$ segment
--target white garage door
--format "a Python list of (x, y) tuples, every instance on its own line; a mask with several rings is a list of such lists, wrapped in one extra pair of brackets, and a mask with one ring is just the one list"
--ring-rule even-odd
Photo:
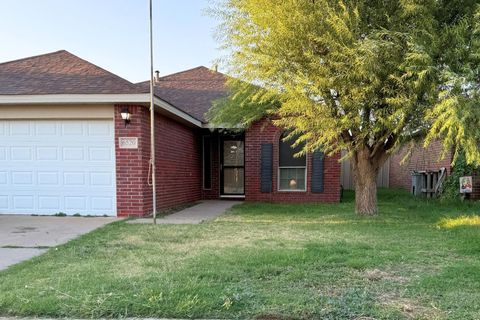
[(113, 121), (99, 120), (48, 120), (18, 121), (0, 120), (0, 214), (53, 214), (61, 212), (69, 214), (96, 215), (116, 215), (115, 183), (115, 157)]

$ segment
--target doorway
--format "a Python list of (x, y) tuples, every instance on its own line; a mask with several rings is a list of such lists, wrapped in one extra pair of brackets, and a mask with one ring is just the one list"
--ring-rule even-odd
[(220, 192), (221, 196), (244, 196), (245, 192), (244, 188), (245, 174), (244, 140), (243, 136), (233, 136), (229, 137), (221, 137), (221, 148), (220, 153), (221, 157), (220, 170)]

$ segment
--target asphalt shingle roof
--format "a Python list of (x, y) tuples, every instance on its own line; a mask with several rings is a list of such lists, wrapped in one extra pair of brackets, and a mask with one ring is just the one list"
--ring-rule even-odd
[(27, 95), (60, 94), (113, 94), (136, 93), (137, 87), (132, 83), (74, 55), (64, 50), (55, 52), (8, 62), (0, 63), (0, 95)]
[[(226, 96), (228, 92), (226, 86), (227, 76), (219, 72), (214, 71), (202, 66), (159, 78), (155, 83), (155, 95), (190, 115), (200, 121), (205, 121), (204, 115), (210, 109), (213, 101)], [(142, 92), (149, 92), (149, 81), (137, 84)]]
[[(124, 94), (149, 93), (149, 81), (135, 84), (76, 56), (64, 50), (56, 52), (0, 63), (0, 95), (38, 95), (61, 94)], [(204, 115), (210, 109), (213, 101), (227, 95), (227, 89), (225, 85), (228, 76), (201, 66), (192, 69), (161, 77), (155, 84), (155, 95), (170, 104), (200, 121), (205, 121)]]

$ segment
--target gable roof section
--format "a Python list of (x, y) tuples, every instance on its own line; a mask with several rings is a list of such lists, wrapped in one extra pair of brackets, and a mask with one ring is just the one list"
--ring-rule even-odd
[(46, 54), (3, 63), (0, 64), (0, 95), (37, 95), (60, 94), (123, 94), (138, 93), (137, 87), (130, 82), (74, 55), (64, 50)]
[[(0, 63), (0, 103), (53, 103), (57, 102), (68, 103), (79, 99), (86, 103), (95, 102), (148, 102), (149, 81), (135, 84), (76, 56), (64, 50), (56, 52)], [(229, 93), (226, 87), (227, 76), (220, 73), (202, 66), (162, 77), (155, 84), (156, 104), (160, 104), (172, 114), (183, 114), (186, 119), (196, 125), (206, 122), (205, 114), (210, 108), (214, 100), (224, 97)]]
[[(165, 101), (202, 122), (206, 122), (204, 115), (210, 108), (214, 100), (224, 97), (229, 93), (226, 87), (227, 76), (223, 74), (209, 69), (203, 66), (196, 68), (165, 76), (155, 82), (155, 95)], [(138, 83), (138, 88), (143, 92), (149, 92), (149, 81)]]

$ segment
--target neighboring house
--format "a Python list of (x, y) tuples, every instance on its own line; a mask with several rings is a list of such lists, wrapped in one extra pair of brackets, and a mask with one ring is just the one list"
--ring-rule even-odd
[[(385, 188), (398, 188), (405, 189), (412, 192), (412, 172), (439, 171), (445, 167), (447, 177), (451, 174), (452, 168), (453, 154), (449, 151), (443, 158), (439, 158), (442, 152), (442, 146), (440, 141), (433, 141), (429, 146), (425, 148), (420, 143), (410, 151), (407, 157), (408, 148), (404, 147), (394, 152), (380, 170), (377, 177), (377, 186)], [(350, 190), (354, 190), (354, 179), (350, 161), (348, 159), (341, 162), (341, 184), (344, 189)], [(473, 192), (469, 195), (470, 199), (480, 199), (480, 175), (478, 170), (470, 174), (473, 176)]]
[[(399, 188), (411, 190), (412, 186), (412, 172), (417, 171), (438, 171), (444, 167), (448, 176), (451, 171), (452, 154), (448, 153), (443, 159), (439, 158), (442, 151), (442, 147), (440, 141), (434, 141), (426, 149), (420, 144), (412, 149), (409, 155), (407, 156), (408, 147), (404, 147), (394, 152), (382, 167), (379, 172), (377, 178), (377, 186), (387, 188)], [(352, 168), (349, 160), (342, 161), (341, 183), (344, 189), (354, 189), (354, 182)]]
[[(0, 214), (51, 214), (55, 213), (130, 216), (142, 216), (152, 212), (152, 195), (149, 177), (150, 143), (149, 82), (134, 84), (65, 51), (56, 52), (0, 64)], [(155, 79), (155, 112), (157, 203), (160, 210), (205, 199), (244, 199), (248, 201), (323, 202), (338, 202), (340, 198), (340, 170), (339, 155), (327, 158), (320, 152), (294, 159), (291, 144), (280, 141), (283, 131), (265, 118), (240, 133), (222, 129), (210, 129), (204, 117), (214, 100), (226, 96), (225, 75), (203, 67), (197, 68)], [(129, 111), (130, 121), (127, 126), (121, 116), (121, 111)]]
[[(377, 178), (377, 186), (385, 188), (401, 188), (410, 190), (412, 186), (412, 172), (417, 171), (437, 171), (445, 167), (448, 176), (451, 171), (452, 153), (447, 153), (443, 159), (439, 158), (442, 151), (442, 147), (440, 141), (434, 141), (426, 148), (419, 144), (411, 150), (407, 157), (407, 147), (404, 147), (394, 152), (382, 167), (379, 172)], [(342, 161), (341, 176), (341, 183), (344, 189), (354, 190), (354, 183), (353, 174), (350, 161), (347, 159)], [(342, 156), (346, 155), (343, 152)]]
[(389, 186), (392, 188), (402, 188), (410, 190), (412, 185), (412, 179), (411, 175), (413, 171), (437, 171), (444, 167), (446, 170), (448, 176), (451, 172), (452, 152), (447, 153), (444, 158), (440, 158), (442, 151), (442, 146), (440, 141), (435, 141), (425, 148), (420, 144), (412, 149), (410, 154), (406, 157), (408, 149), (405, 147), (394, 153), (390, 159), (390, 173)]

